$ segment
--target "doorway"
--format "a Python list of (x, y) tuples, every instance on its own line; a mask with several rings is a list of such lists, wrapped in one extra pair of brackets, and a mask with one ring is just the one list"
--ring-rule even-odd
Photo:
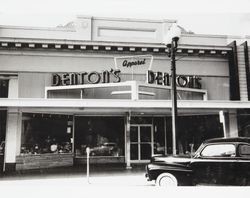
[(131, 162), (148, 162), (150, 159), (154, 151), (153, 150), (153, 125), (151, 124), (137, 124), (139, 125), (133, 124), (130, 129), (130, 137), (131, 151), (130, 149)]

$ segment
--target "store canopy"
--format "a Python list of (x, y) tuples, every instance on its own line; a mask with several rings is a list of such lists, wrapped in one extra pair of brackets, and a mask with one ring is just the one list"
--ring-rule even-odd
[[(115, 108), (139, 108), (145, 109), (149, 108), (160, 109), (171, 108), (171, 100), (127, 100), (105, 99), (51, 99), (17, 98), (0, 98), (0, 107), (34, 107), (49, 108), (53, 107), (58, 108), (106, 108), (110, 109)], [(246, 109), (250, 109), (250, 102), (240, 101), (226, 101), (222, 100), (218, 101), (212, 100), (208, 101), (204, 101), (196, 100), (198, 101), (188, 100), (178, 100), (178, 108), (189, 109)]]
[[(142, 100), (147, 98), (141, 96), (151, 96), (151, 100), (158, 99), (167, 100), (166, 95), (170, 100), (171, 96), (170, 97), (171, 86), (159, 85), (139, 82), (132, 80), (133, 81), (128, 81), (116, 83), (111, 83), (89, 84), (72, 85), (62, 86), (53, 86), (45, 87), (45, 98), (66, 98), (66, 95), (61, 95), (62, 92), (69, 94), (71, 90), (75, 98), (80, 99), (118, 99), (113, 96), (119, 96), (118, 98), (123, 99)], [(177, 91), (179, 99), (184, 99), (188, 100), (188, 96), (192, 96), (191, 98), (193, 99), (198, 96), (199, 100), (207, 100), (208, 98), (207, 94), (207, 90), (201, 89), (182, 87), (177, 86)], [(97, 89), (97, 95), (92, 95)], [(92, 90), (89, 93), (88, 90)], [(88, 98), (87, 95), (91, 95)], [(125, 95), (127, 97), (121, 97)]]

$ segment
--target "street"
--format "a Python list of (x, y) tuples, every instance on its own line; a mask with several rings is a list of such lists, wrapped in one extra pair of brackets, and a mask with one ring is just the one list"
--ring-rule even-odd
[(166, 196), (171, 197), (172, 194), (175, 197), (200, 197), (202, 194), (202, 197), (222, 196), (233, 197), (245, 194), (250, 192), (250, 187), (236, 187), (232, 188), (228, 187), (207, 187), (201, 186), (191, 187), (163, 188), (154, 186), (154, 182), (148, 182), (142, 173), (138, 173), (133, 175), (123, 174), (114, 174), (90, 176), (89, 183), (85, 175), (77, 175), (53, 177), (29, 178), (17, 178), (12, 177), (1, 179), (0, 186), (1, 197), (24, 197), (28, 198), (60, 197), (60, 198), (78, 196), (87, 197), (89, 196), (94, 197), (129, 197), (127, 196), (136, 197), (149, 197)]

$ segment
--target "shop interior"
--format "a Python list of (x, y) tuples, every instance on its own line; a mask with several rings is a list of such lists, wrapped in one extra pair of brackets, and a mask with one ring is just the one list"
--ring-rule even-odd
[[(214, 138), (222, 137), (224, 136), (223, 131), (223, 125), (220, 123), (218, 115), (209, 114), (207, 115), (202, 115), (182, 116), (178, 116), (177, 127), (176, 141), (177, 149), (177, 154), (181, 155), (183, 154), (187, 154), (195, 152), (203, 141), (207, 139)], [(172, 136), (171, 132), (172, 130), (171, 121), (171, 117), (170, 117), (168, 118), (167, 119), (167, 125), (168, 131), (167, 135), (168, 143), (168, 147), (167, 152), (168, 154), (172, 153)]]
[(27, 113), (23, 113), (22, 127), (21, 144), (21, 155), (30, 154), (58, 153), (72, 153), (72, 146), (73, 138), (72, 140), (73, 123), (72, 116), (56, 114), (47, 114)]
[(86, 148), (89, 147), (91, 156), (110, 156), (117, 157), (124, 156), (124, 117), (117, 117), (101, 116), (97, 117), (93, 116), (75, 116), (75, 153), (77, 157), (86, 156)]
[(238, 124), (239, 136), (244, 137), (250, 137), (250, 111), (247, 109), (240, 109), (242, 110), (238, 110)]
[[(73, 133), (73, 116), (66, 115), (52, 114), (23, 113), (21, 147), (21, 155), (30, 154), (57, 153), (72, 153)], [(118, 157), (125, 156), (125, 117), (103, 116), (75, 116), (74, 137), (74, 152), (76, 157), (86, 157), (86, 148), (89, 147), (91, 156), (109, 156)], [(154, 154), (172, 154), (172, 136), (171, 117), (153, 117), (133, 116), (130, 121), (130, 139), (131, 147), (130, 152), (131, 156), (131, 160), (148, 160)], [(177, 154), (185, 154), (194, 152), (204, 140), (217, 137), (223, 137), (223, 127), (219, 120), (219, 115), (192, 115), (188, 116), (178, 116), (177, 143)]]

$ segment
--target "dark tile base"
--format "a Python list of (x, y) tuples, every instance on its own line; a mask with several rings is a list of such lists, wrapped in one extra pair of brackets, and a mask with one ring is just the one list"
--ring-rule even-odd
[(16, 170), (16, 163), (5, 163), (5, 171), (6, 173), (15, 172)]

